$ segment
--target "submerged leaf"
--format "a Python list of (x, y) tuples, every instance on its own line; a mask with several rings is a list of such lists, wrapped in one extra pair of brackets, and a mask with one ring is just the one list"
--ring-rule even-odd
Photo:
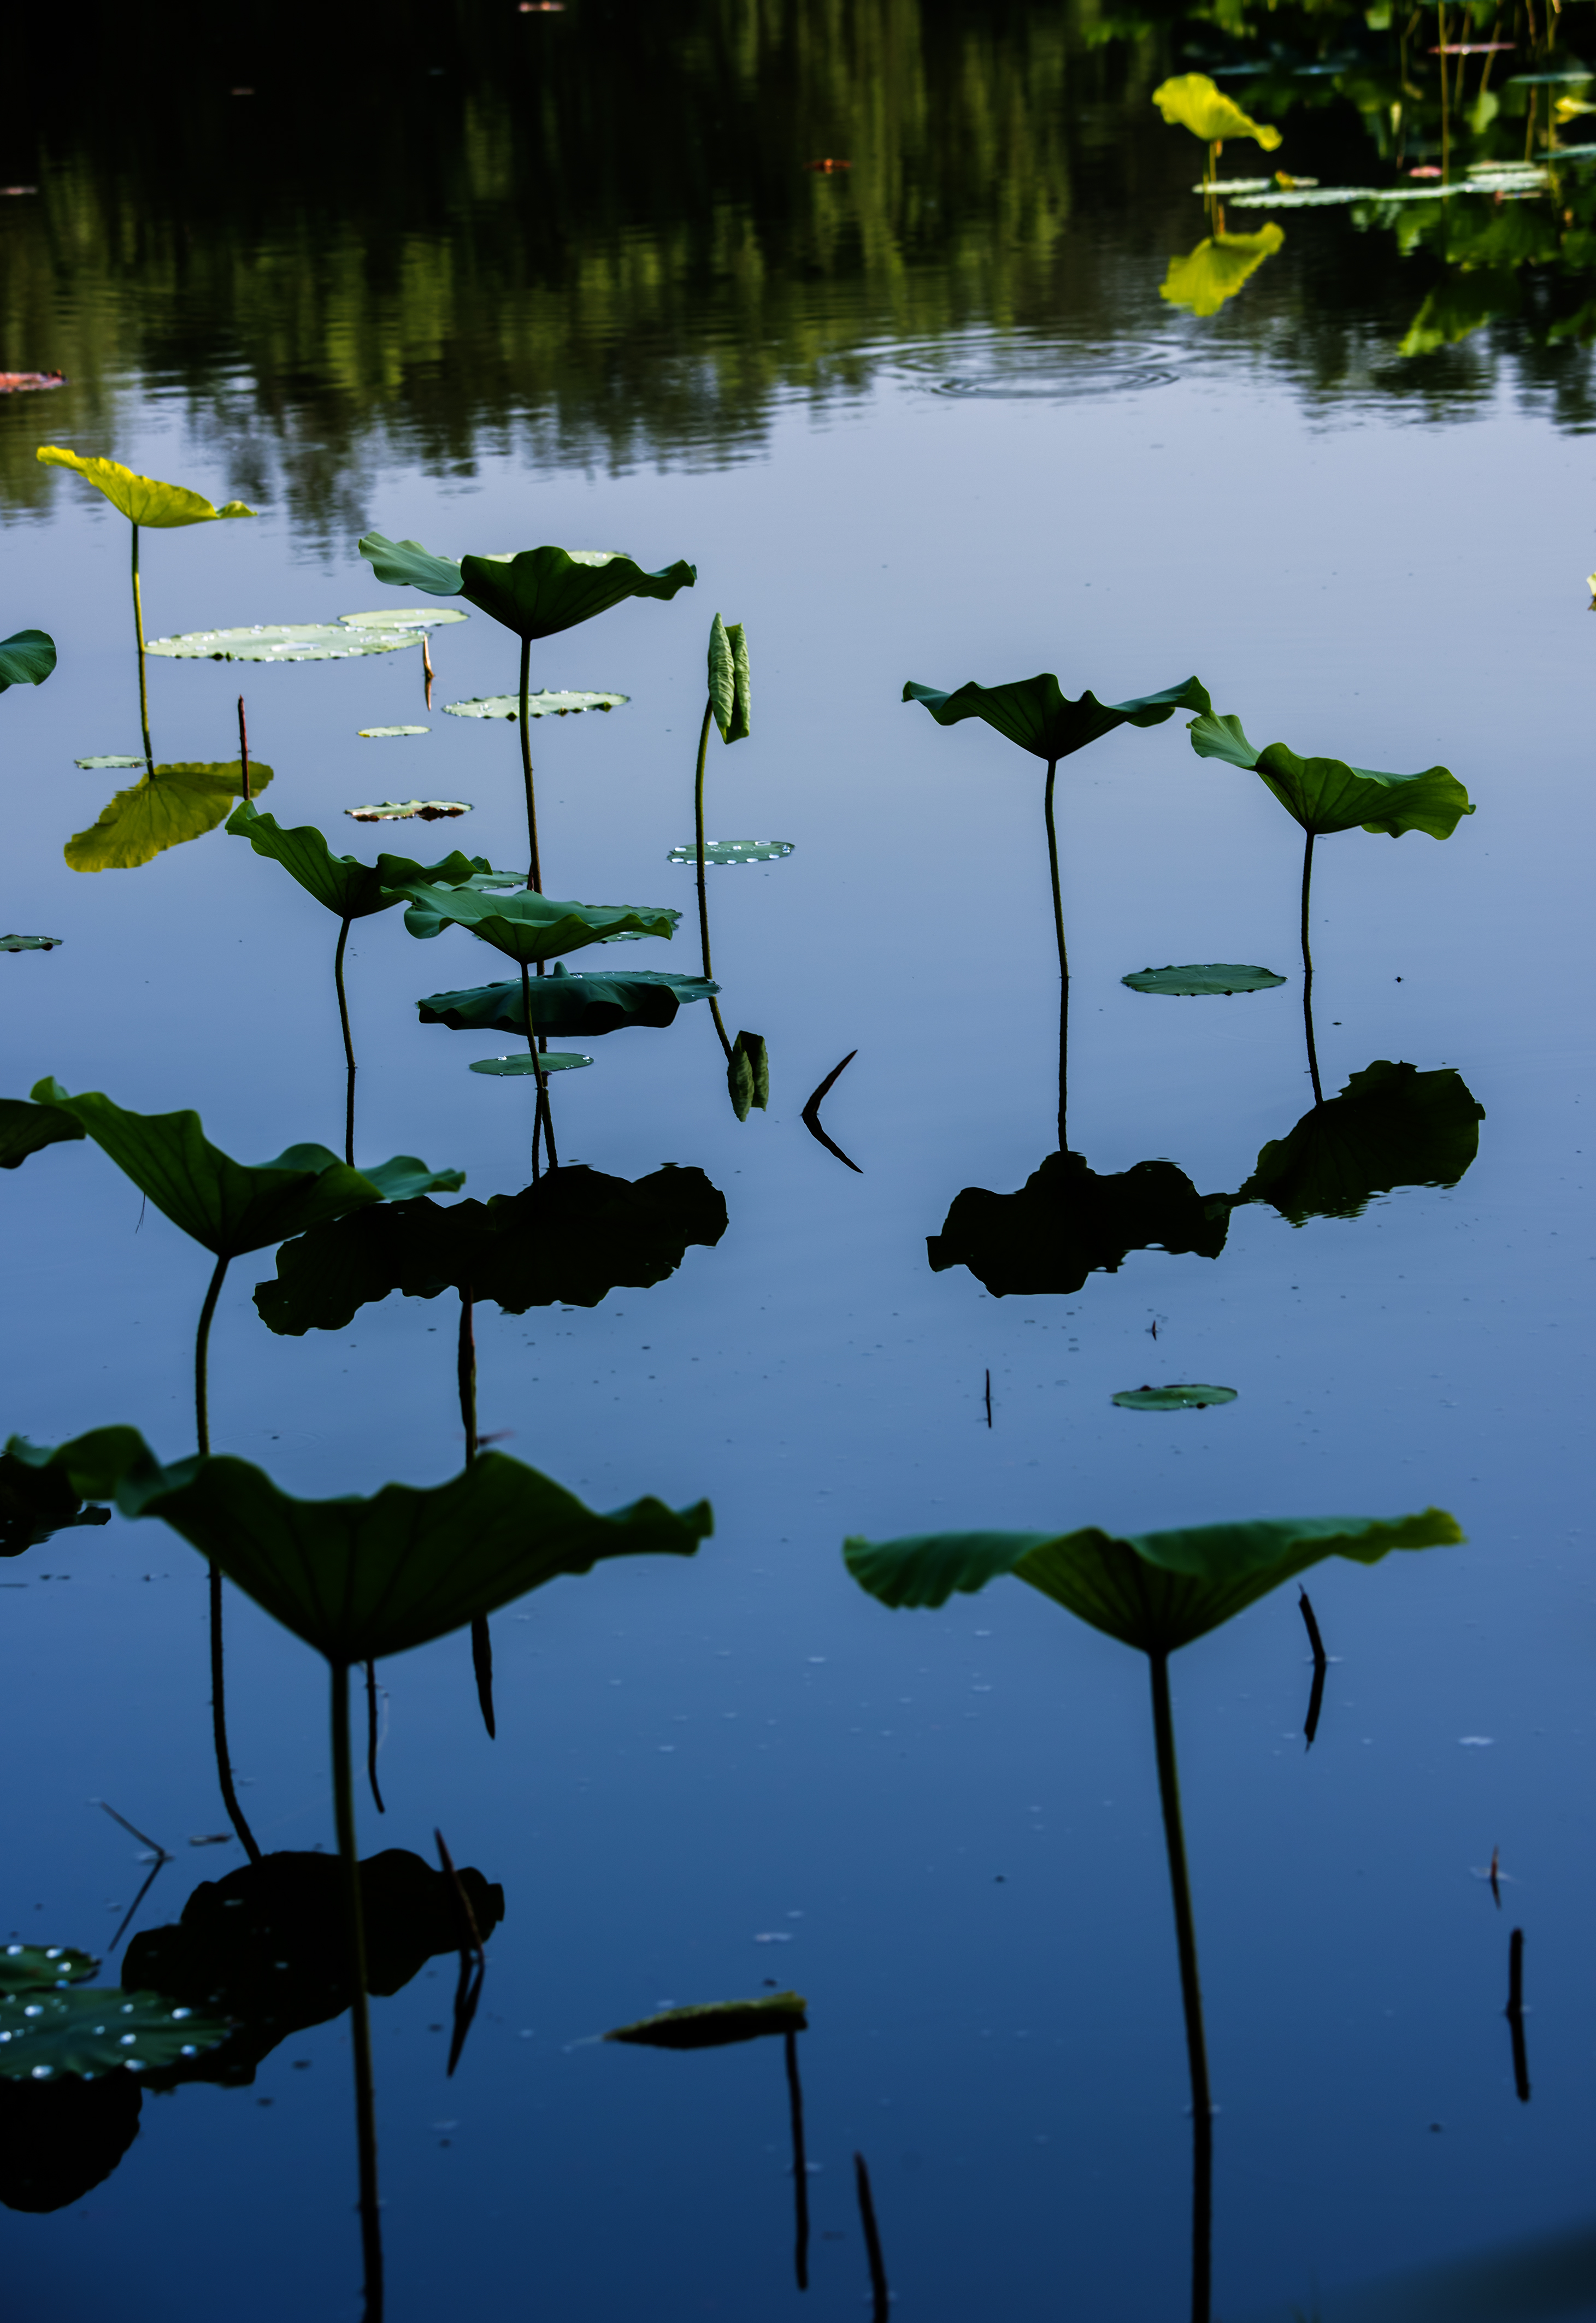
[(1188, 730), (1197, 755), (1254, 770), (1305, 831), (1324, 836), (1356, 828), (1396, 837), (1418, 830), (1441, 841), (1451, 836), (1461, 818), (1475, 812), (1463, 785), (1442, 765), (1408, 776), (1369, 770), (1331, 758), (1301, 758), (1279, 742), (1256, 751), (1248, 742), (1237, 717), (1209, 715), (1193, 721)]
[(769, 1090), (768, 1057), (763, 1036), (739, 1030), (728, 1065), (728, 1085), (733, 1108), (739, 1122), (747, 1120), (750, 1109), (767, 1109)]
[(604, 2033), (604, 2041), (677, 2050), (693, 2050), (737, 2043), (760, 2036), (781, 2035), (807, 2030), (807, 2001), (791, 1990), (757, 1998), (672, 2008)]
[[(529, 717), (564, 716), (592, 711), (606, 712), (628, 702), (630, 697), (622, 693), (591, 691), (548, 691), (528, 692), (527, 709)], [(468, 699), (443, 705), (446, 714), (479, 720), (518, 720), (521, 702), (518, 693)]]
[(522, 638), (541, 638), (570, 629), (634, 595), (667, 600), (696, 581), (696, 568), (681, 561), (659, 572), (647, 572), (622, 552), (568, 551), (551, 545), (514, 554), (465, 556), (458, 563), (431, 555), (415, 541), (392, 542), (374, 532), (357, 544), (380, 579), (443, 595), (462, 594)]
[(535, 1078), (540, 1075), (565, 1070), (577, 1070), (591, 1066), (593, 1061), (592, 1056), (571, 1052), (544, 1051), (535, 1060), (529, 1052), (501, 1055), (472, 1060), (467, 1069), (476, 1073), (500, 1078)]
[(153, 1993), (76, 1988), (67, 1991), (0, 1996), (0, 2079), (18, 2080), (74, 2076), (88, 2079), (120, 2070), (140, 2072), (216, 2046), (227, 2034), (226, 2022)]
[[(243, 789), (241, 762), (183, 763), (160, 765), (128, 789), (117, 792), (92, 827), (73, 836), (64, 849), (64, 859), (72, 869), (86, 873), (139, 867), (170, 849), (202, 836), (220, 824)], [(256, 794), (271, 784), (272, 768), (252, 760), (249, 786)]]
[(100, 1963), (87, 1953), (69, 1947), (35, 1945), (12, 1942), (0, 1948), (0, 1994), (49, 1989), (81, 1982), (95, 1973)]
[(596, 1514), (548, 1478), (499, 1451), (483, 1452), (458, 1476), (434, 1489), (390, 1483), (371, 1496), (307, 1500), (283, 1492), (261, 1469), (228, 1455), (195, 1455), (163, 1470), (133, 1430), (104, 1430), (51, 1451), (12, 1438), (5, 1449), (33, 1465), (58, 1467), (80, 1492), (92, 1483), (128, 1517), (159, 1516), (274, 1618), (336, 1666), (387, 1657), (440, 1638), (560, 1575), (582, 1574), (609, 1557), (647, 1553), (692, 1556), (713, 1528), (708, 1502), (677, 1513), (648, 1497), (608, 1515)]
[(1238, 1391), (1226, 1386), (1183, 1383), (1119, 1391), (1111, 1398), (1114, 1406), (1127, 1409), (1163, 1411), (1168, 1410), (1202, 1409), (1236, 1400)]
[(681, 918), (680, 912), (663, 908), (627, 905), (602, 906), (559, 901), (525, 888), (498, 895), (466, 886), (449, 890), (419, 879), (397, 878), (390, 883), (408, 902), (405, 923), (409, 932), (423, 939), (436, 936), (445, 925), (460, 925), (514, 960), (532, 965), (623, 933), (670, 939)]
[(364, 1172), (353, 1169), (318, 1143), (295, 1145), (262, 1165), (242, 1165), (205, 1139), (197, 1113), (188, 1110), (150, 1116), (124, 1110), (98, 1092), (70, 1097), (54, 1079), (36, 1083), (32, 1097), (73, 1117), (157, 1207), (179, 1228), (218, 1256), (233, 1257), (270, 1244), (373, 1200), (405, 1198), (427, 1190), (455, 1191), (465, 1182), (463, 1171), (432, 1171), (410, 1157), (399, 1157)]
[[(569, 973), (558, 962), (551, 975), (528, 980), (534, 1031), (546, 1036), (598, 1036), (632, 1024), (663, 1029), (673, 1023), (681, 1005), (716, 994), (720, 987), (711, 979), (661, 971)], [(456, 1030), (507, 1032), (525, 1035), (528, 1028), (522, 985), (518, 978), (481, 987), (436, 994), (417, 1002), (421, 1024), (442, 1024)]]
[(927, 1238), (928, 1258), (934, 1272), (965, 1264), (994, 1297), (1077, 1292), (1093, 1271), (1115, 1272), (1132, 1251), (1155, 1248), (1216, 1259), (1225, 1244), (1230, 1207), (1225, 1197), (1203, 1198), (1181, 1170), (1165, 1159), (1145, 1161), (1124, 1172), (1099, 1177), (1089, 1170), (1083, 1156), (1072, 1152), (1050, 1154), (1018, 1192), (1005, 1195), (968, 1187), (954, 1198), (940, 1235)]
[(486, 858), (454, 852), (438, 863), (423, 867), (408, 858), (384, 854), (371, 866), (347, 855), (334, 855), (324, 834), (314, 826), (280, 827), (271, 814), (261, 814), (247, 801), (228, 818), (227, 832), (247, 838), (257, 854), (280, 863), (302, 887), (339, 918), (362, 918), (390, 909), (405, 899), (392, 885), (396, 875), (445, 886), (491, 869)]
[(1030, 679), (985, 688), (972, 681), (949, 693), (912, 682), (904, 684), (902, 700), (922, 703), (940, 725), (949, 726), (972, 716), (980, 718), (1030, 754), (1050, 761), (1071, 755), (1124, 724), (1145, 728), (1162, 723), (1181, 707), (1206, 712), (1211, 707), (1207, 693), (1195, 676), (1161, 692), (1115, 704), (1100, 703), (1089, 690), (1072, 702), (1062, 695), (1056, 675), (1045, 673)]
[(1277, 149), (1283, 140), (1280, 130), (1253, 121), (1205, 74), (1193, 72), (1165, 80), (1152, 93), (1151, 100), (1168, 124), (1184, 126), (1204, 142), (1210, 143), (1240, 137), (1253, 138), (1265, 152)]
[(14, 1169), (31, 1155), (53, 1143), (84, 1138), (87, 1133), (75, 1116), (50, 1104), (0, 1097), (0, 1168)]
[(1179, 996), (1230, 996), (1280, 987), (1287, 979), (1265, 968), (1228, 963), (1204, 963), (1166, 967), (1156, 971), (1151, 969), (1122, 978), (1123, 984), (1139, 992)]
[(1221, 234), (1203, 240), (1189, 253), (1171, 258), (1159, 295), (1169, 304), (1188, 308), (1196, 317), (1206, 317), (1217, 312), (1283, 244), (1284, 230), (1271, 222), (1255, 233), (1241, 234)]
[(1354, 1217), (1374, 1196), (1404, 1186), (1453, 1187), (1477, 1158), (1480, 1123), (1486, 1115), (1454, 1069), (1419, 1072), (1412, 1064), (1377, 1060), (1351, 1078), (1343, 1094), (1311, 1109), (1284, 1140), (1270, 1142), (1261, 1151), (1252, 1174), (1234, 1198), (1236, 1204), (1267, 1201), (1297, 1227), (1312, 1217)]
[(17, 684), (40, 684), (51, 675), (57, 665), (57, 651), (53, 639), (43, 631), (32, 629), (20, 630), (0, 643), (0, 693)]
[(708, 688), (714, 718), (723, 743), (731, 744), (750, 733), (750, 684), (748, 656), (744, 629), (741, 624), (724, 625), (718, 611), (711, 624), (708, 660)]
[(1394, 1549), (1416, 1550), (1460, 1543), (1463, 1538), (1454, 1518), (1434, 1508), (1399, 1519), (1322, 1518), (1218, 1524), (1117, 1538), (1094, 1528), (1056, 1537), (1032, 1532), (976, 1532), (913, 1537), (877, 1544), (853, 1538), (844, 1544), (844, 1562), (861, 1586), (890, 1606), (940, 1607), (955, 1591), (976, 1593), (994, 1578), (1011, 1571), (1090, 1625), (1149, 1654), (1168, 1654), (1217, 1627), (1287, 1580), (1333, 1555), (1371, 1565)]
[(98, 489), (126, 517), (136, 525), (160, 528), (184, 527), (200, 522), (252, 517), (257, 513), (237, 500), (218, 507), (192, 490), (144, 476), (113, 460), (102, 457), (88, 457), (58, 445), (41, 445), (35, 454), (41, 464), (72, 469)]
[[(706, 841), (702, 856), (706, 865), (733, 865), (780, 859), (794, 852), (794, 843), (777, 840)], [(694, 842), (670, 849), (666, 858), (670, 863), (696, 865), (698, 850)]]

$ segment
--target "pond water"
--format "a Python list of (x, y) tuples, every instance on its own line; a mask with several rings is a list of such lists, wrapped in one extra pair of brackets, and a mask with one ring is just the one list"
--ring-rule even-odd
[[(324, 55), (242, 11), (155, 63), (120, 15), (95, 14), (81, 80), (26, 50), (0, 169), (2, 359), (65, 385), (0, 399), (5, 629), (45, 629), (55, 675), (3, 703), (10, 815), (1, 919), (62, 940), (5, 960), (1, 1095), (45, 1077), (144, 1114), (189, 1107), (240, 1157), (343, 1146), (346, 1074), (333, 980), (337, 922), (271, 863), (219, 830), (132, 870), (74, 871), (62, 858), (129, 773), (74, 766), (142, 749), (123, 515), (78, 477), (38, 464), (54, 442), (179, 481), (255, 520), (141, 535), (150, 636), (439, 605), (372, 578), (362, 532), (460, 556), (545, 543), (619, 546), (699, 578), (665, 601), (632, 600), (532, 649), (533, 686), (609, 689), (619, 708), (534, 727), (544, 886), (684, 915), (659, 943), (573, 960), (698, 973), (690, 862), (711, 617), (746, 626), (752, 730), (710, 739), (710, 837), (789, 842), (791, 855), (706, 872), (720, 1013), (767, 1043), (769, 1106), (739, 1122), (709, 1006), (559, 1042), (592, 1068), (550, 1079), (561, 1171), (542, 1170), (559, 1255), (529, 1305), (474, 1307), (477, 1425), (595, 1509), (710, 1499), (715, 1525), (692, 1561), (647, 1555), (554, 1581), (491, 1621), (496, 1739), (463, 1630), (378, 1662), (384, 1813), (360, 1782), (361, 1851), (457, 1863), (503, 1888), (479, 2007), (451, 2078), (456, 1945), (446, 1890), (371, 1924), (397, 1961), (371, 2001), (387, 2313), (854, 2317), (873, 2289), (853, 2156), (867, 2162), (891, 2303), (905, 2318), (1194, 2311), (1188, 2044), (1144, 1657), (1014, 1582), (891, 1611), (850, 1577), (843, 1538), (1004, 1528), (1121, 1535), (1278, 1515), (1454, 1514), (1467, 1541), (1367, 1565), (1333, 1556), (1304, 1577), (1329, 1657), (1310, 1749), (1313, 1667), (1295, 1583), (1274, 1589), (1171, 1665), (1213, 2102), (1213, 2313), (1245, 2318), (1591, 2314), (1590, 170), (1426, 202), (1246, 211), (1193, 191), (1206, 149), (1149, 102), (1166, 77), (1227, 62), (1280, 152), (1227, 141), (1220, 173), (1377, 188), (1442, 164), (1435, 38), (1378, 10), (1106, 15), (858, 1), (391, 12), (328, 32)], [(344, 1922), (315, 1865), (229, 1987), (243, 2022), (223, 2067), (0, 2090), (0, 2230), (18, 2315), (354, 2318), (364, 2306)], [(167, 1525), (64, 1529), (5, 1564), (4, 1937), (187, 1976), (190, 2001), (233, 1971), (225, 1916), (245, 1878), (213, 1755), (206, 1562)], [(235, 696), (272, 771), (262, 809), (368, 860), (383, 847), (524, 872), (515, 725), (442, 713), (515, 688), (516, 638), (482, 610), (415, 647), (288, 667), (151, 657), (150, 723), (165, 764), (236, 757)], [(208, 1258), (90, 1139), (33, 1153), (5, 1182), (7, 1431), (43, 1446), (120, 1423), (187, 1456)], [(1262, 1152), (1316, 1110), (1303, 1036), (1299, 830), (1246, 771), (1193, 755), (1184, 710), (1060, 765), (1056, 794), (1069, 967), (1067, 1150), (1059, 1149), (1059, 985), (1039, 759), (977, 720), (943, 730), (902, 689), (1052, 671), (1112, 703), (1195, 674), (1252, 737), (1399, 770), (1445, 763), (1479, 810), (1445, 843), (1351, 831), (1317, 847), (1312, 888), (1316, 1057), (1325, 1098), (1391, 1065), (1277, 1204), (1234, 1203)], [(209, 1345), (209, 1432), (286, 1493), (432, 1487), (465, 1458), (454, 1291), (374, 1299), (340, 1327), (270, 1331), (271, 1246), (227, 1272)], [(454, 929), (419, 947), (397, 909), (355, 923), (347, 957), (357, 1146), (466, 1172), (465, 1198), (529, 1180), (533, 1088), (466, 1069), (515, 1039), (418, 1023), (414, 1002), (515, 970)], [(267, 1854), (335, 1850), (324, 1662), (241, 1592), (226, 1592), (226, 1710), (248, 1823)], [(1595, 25), (1488, 9), (1445, 18), (1442, 40), (1518, 40), (1452, 60), (1445, 169), (1542, 154)], [(801, 1994), (805, 2288), (783, 2042), (672, 2053), (594, 2036), (670, 2006)], [(696, 1180), (685, 1232), (564, 1231), (548, 1189), (575, 1165), (634, 1183), (669, 1165)], [(1283, 983), (1173, 998), (1122, 980), (1170, 962), (1256, 963)], [(471, 802), (446, 823), (349, 822), (349, 807), (413, 795)], [(1231, 295), (1160, 295), (1210, 239)], [(1176, 1411), (1114, 1397), (1170, 1382), (1234, 1399)]]

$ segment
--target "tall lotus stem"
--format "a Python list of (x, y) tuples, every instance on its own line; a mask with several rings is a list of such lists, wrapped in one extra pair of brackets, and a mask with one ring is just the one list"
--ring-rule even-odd
[(794, 2255), (797, 2289), (803, 2291), (808, 2286), (808, 2250), (810, 2229), (803, 2095), (799, 2070), (795, 2032), (789, 2030), (784, 2036), (786, 2080), (788, 2086), (795, 2205), (795, 2235)]
[[(213, 1740), (219, 1786), (231, 1823), (252, 1862), (260, 1862), (262, 1853), (245, 1818), (236, 1795), (227, 1741), (225, 1710), (222, 1574), (213, 1560), (208, 1566), (208, 1605)], [(209, 1455), (207, 1373), (209, 1332), (229, 1262), (225, 1256), (218, 1258), (201, 1310), (196, 1341), (195, 1376), (197, 1440), (200, 1455)]]
[(359, 2162), (359, 2199), (364, 2271), (365, 2323), (381, 2323), (383, 2306), (383, 2270), (377, 2173), (377, 2155), (362, 1902), (356, 1842), (354, 1804), (348, 1721), (348, 1666), (335, 1662), (331, 1668), (332, 1749), (337, 1843), (344, 1877), (348, 1971), (352, 1988), (352, 2019)]
[(534, 1180), (538, 1176), (538, 1152), (540, 1137), (546, 1138), (550, 1169), (558, 1168), (549, 1097), (547, 1076), (541, 1064), (539, 1038), (535, 1030), (531, 1003), (530, 978), (527, 964), (523, 960), (520, 965), (527, 1038), (537, 1089), (532, 1157)]
[(132, 524), (131, 576), (135, 624), (141, 721), (147, 775), (152, 778), (154, 767), (147, 699), (146, 658), (139, 564), (139, 544), (140, 528), (136, 522)]
[(344, 977), (344, 959), (352, 920), (347, 916), (343, 919), (335, 954), (335, 978), (346, 1062), (345, 1162), (353, 1168), (354, 1116), (355, 1084), (357, 1068), (353, 1051)]
[(1196, 1942), (1181, 1816), (1166, 1653), (1153, 1652), (1149, 1655), (1158, 1776), (1176, 1924), (1190, 2080), (1193, 2129), (1192, 2323), (1209, 2323), (1210, 2305), (1213, 2146), (1212, 2113)]
[(1061, 983), (1059, 1051), (1059, 1136), (1060, 1152), (1065, 1148), (1066, 1082), (1068, 1009), (1069, 974), (1062, 907), (1054, 806), (1057, 758), (1048, 759), (1044, 807), (1057, 944)]
[(1301, 944), (1304, 971), (1303, 995), (1306, 1035), (1310, 1073), (1316, 1106), (1323, 1102), (1322, 1090), (1315, 1042), (1311, 1001), (1313, 968), (1309, 941), (1309, 913), (1311, 877), (1315, 833), (1309, 829), (1306, 837), (1301, 896)]
[(527, 884), (528, 889), (542, 892), (529, 726), (529, 684), (531, 642), (528, 637), (522, 639), (519, 683), (519, 730), (529, 844), (529, 868)]
[(703, 978), (711, 978), (711, 952), (706, 891), (704, 817), (703, 803), (707, 750), (713, 713), (713, 702), (708, 701), (704, 712), (698, 750), (694, 795), (697, 888)]
[(247, 728), (244, 698), (242, 693), (237, 699), (237, 712), (240, 742), (242, 797), (248, 803), (252, 798)]
[[(470, 1285), (461, 1287), (461, 1308), (457, 1352), (457, 1381), (467, 1467), (474, 1463), (478, 1448), (476, 1392), (476, 1364), (473, 1325), (473, 1297)], [(471, 1625), (472, 1662), (481, 1711), (490, 1740), (497, 1735), (492, 1694), (492, 1660), (491, 1633), (486, 1615), (474, 1616)]]

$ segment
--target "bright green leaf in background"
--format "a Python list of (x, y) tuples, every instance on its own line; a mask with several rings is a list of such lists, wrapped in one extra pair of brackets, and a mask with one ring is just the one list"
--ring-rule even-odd
[(1219, 234), (1200, 242), (1190, 252), (1171, 258), (1159, 295), (1168, 302), (1204, 318), (1217, 312), (1284, 243), (1284, 231), (1272, 222), (1253, 234)]
[(740, 623), (726, 626), (718, 611), (713, 620), (710, 637), (708, 680), (710, 704), (723, 743), (729, 744), (748, 737), (750, 731), (751, 692), (748, 656), (744, 628)]
[(647, 572), (621, 552), (568, 551), (550, 545), (514, 554), (467, 556), (458, 563), (434, 556), (411, 540), (394, 543), (373, 532), (357, 544), (380, 579), (438, 595), (462, 595), (524, 639), (542, 638), (573, 627), (634, 596), (667, 600), (696, 581), (696, 568), (682, 561), (658, 572)]
[(1256, 771), (1280, 802), (1307, 832), (1318, 837), (1358, 828), (1395, 837), (1417, 830), (1441, 841), (1452, 834), (1462, 817), (1475, 813), (1463, 785), (1442, 765), (1408, 776), (1370, 770), (1328, 758), (1299, 758), (1282, 743), (1255, 749), (1247, 740), (1237, 717), (1205, 715), (1192, 721), (1188, 730), (1197, 754)]
[(1356, 1217), (1374, 1196), (1399, 1186), (1454, 1186), (1477, 1158), (1480, 1123), (1486, 1115), (1454, 1069), (1419, 1072), (1412, 1064), (1377, 1060), (1351, 1079), (1340, 1097), (1314, 1106), (1284, 1140), (1270, 1142), (1261, 1151), (1252, 1174), (1234, 1198), (1235, 1203), (1267, 1202), (1297, 1227), (1312, 1217)]
[(785, 2034), (807, 2030), (807, 2001), (790, 1990), (758, 1998), (671, 2008), (604, 2033), (604, 2041), (684, 2051), (733, 2044), (761, 2036)]
[(677, 912), (658, 907), (592, 905), (554, 900), (529, 889), (495, 895), (463, 886), (453, 890), (418, 880), (391, 883), (408, 903), (405, 924), (411, 934), (430, 939), (448, 925), (461, 926), (512, 959), (528, 965), (622, 935), (671, 938), (682, 915)]
[(0, 2080), (37, 2080), (70, 2076), (90, 2079), (112, 2071), (139, 2072), (216, 2046), (227, 2035), (227, 2024), (152, 1993), (78, 1988), (63, 1991), (9, 1994), (0, 1997)]
[(1163, 722), (1181, 707), (1205, 712), (1212, 707), (1206, 691), (1195, 676), (1161, 692), (1119, 703), (1102, 704), (1089, 690), (1074, 702), (1063, 697), (1056, 675), (1047, 674), (988, 688), (971, 682), (948, 693), (911, 682), (904, 684), (902, 700), (924, 705), (940, 725), (948, 726), (975, 716), (1035, 757), (1050, 761), (1071, 755), (1125, 723), (1145, 729)]
[[(129, 789), (117, 792), (92, 827), (71, 837), (63, 852), (68, 867), (83, 873), (139, 867), (170, 849), (205, 835), (222, 822), (244, 788), (242, 764), (237, 762), (161, 764)], [(271, 767), (252, 761), (249, 771), (252, 793), (262, 791), (273, 779)]]
[(1193, 72), (1167, 79), (1152, 92), (1151, 100), (1168, 124), (1184, 126), (1207, 144), (1240, 137), (1253, 138), (1264, 151), (1274, 151), (1283, 141), (1280, 130), (1253, 121), (1206, 75)]
[(18, 631), (0, 643), (0, 693), (17, 684), (39, 684), (48, 678), (57, 666), (57, 650), (53, 640), (46, 632), (32, 629)]
[(57, 445), (40, 445), (35, 455), (41, 464), (71, 469), (95, 486), (133, 523), (145, 528), (171, 528), (216, 520), (252, 517), (256, 512), (236, 500), (218, 507), (192, 490), (144, 476), (109, 458), (87, 456)]

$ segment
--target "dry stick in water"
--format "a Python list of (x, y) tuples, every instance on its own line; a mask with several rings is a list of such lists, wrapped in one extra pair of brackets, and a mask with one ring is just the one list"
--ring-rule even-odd
[(872, 2291), (872, 2323), (888, 2323), (891, 2296), (885, 2268), (867, 2166), (861, 2153), (854, 2153), (856, 2186), (869, 2267)]
[(1305, 1749), (1311, 1748), (1316, 1736), (1321, 1711), (1327, 1666), (1327, 1659), (1315, 1614), (1308, 1595), (1299, 1585), (1299, 1606), (1308, 1635), (1313, 1658), (1314, 1674), (1308, 1707), (1304, 1724)]
[(242, 797), (248, 803), (252, 799), (249, 753), (244, 697), (241, 694), (237, 699), (237, 713), (240, 741), (242, 787)]
[[(461, 1310), (457, 1354), (457, 1380), (468, 1468), (475, 1461), (478, 1446), (476, 1400), (476, 1367), (473, 1327), (473, 1298), (470, 1285), (461, 1287)], [(480, 1707), (490, 1740), (497, 1737), (492, 1693), (492, 1657), (491, 1635), (486, 1616), (474, 1616), (471, 1625), (472, 1656)]]
[(836, 1157), (857, 1174), (863, 1174), (858, 1166), (848, 1157), (823, 1129), (819, 1120), (819, 1106), (841, 1073), (858, 1053), (857, 1049), (849, 1051), (824, 1079), (802, 1108), (801, 1119), (811, 1134)]
[[(212, 1689), (213, 1740), (219, 1785), (229, 1818), (252, 1864), (261, 1860), (261, 1851), (243, 1815), (234, 1787), (226, 1734), (223, 1625), (223, 1575), (214, 1559), (208, 1568), (209, 1650)], [(208, 1336), (229, 1262), (225, 1256), (218, 1258), (201, 1310), (196, 1342), (195, 1375), (197, 1439), (200, 1456), (209, 1455), (207, 1377)]]
[(1509, 1997), (1505, 2013), (1509, 2025), (1516, 2090), (1519, 2102), (1529, 2103), (1531, 2093), (1523, 2020), (1522, 1993), (1524, 1938), (1522, 1930), (1515, 1928), (1511, 1933), (1509, 1949)]
[(470, 1901), (457, 1873), (440, 1829), (434, 1829), (442, 1868), (449, 1883), (460, 1951), (460, 1970), (454, 2006), (454, 2030), (445, 2078), (453, 2078), (478, 2006), (485, 1973), (485, 1952)]
[(165, 1864), (174, 1859), (170, 1853), (102, 1800), (97, 1803), (111, 1818), (148, 1849), (153, 1850), (156, 1859), (106, 1949), (107, 1956), (115, 1951), (137, 1914), (146, 1894)]

